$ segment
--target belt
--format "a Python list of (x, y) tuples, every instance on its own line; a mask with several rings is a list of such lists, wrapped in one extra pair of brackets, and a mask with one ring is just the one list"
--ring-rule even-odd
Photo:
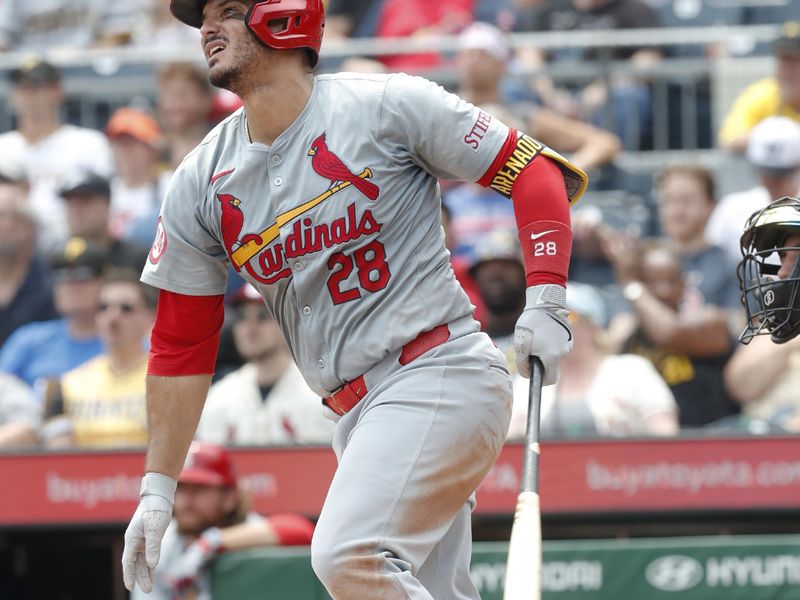
[[(450, 337), (450, 331), (447, 323), (421, 333), (402, 347), (398, 360), (401, 365), (406, 365), (430, 350), (446, 342)], [(340, 388), (328, 396), (322, 399), (322, 402), (338, 415), (342, 416), (346, 414), (366, 395), (368, 391), (364, 376), (364, 374), (346, 383)]]

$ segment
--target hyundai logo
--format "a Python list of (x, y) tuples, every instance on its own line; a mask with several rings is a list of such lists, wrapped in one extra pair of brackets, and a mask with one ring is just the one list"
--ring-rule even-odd
[(772, 305), (775, 300), (775, 295), (773, 291), (774, 290), (768, 290), (764, 295), (764, 302), (766, 306), (768, 306)]
[(703, 567), (696, 559), (682, 555), (668, 555), (656, 559), (647, 566), (645, 576), (649, 584), (654, 588), (665, 591), (684, 591), (695, 587), (703, 578)]

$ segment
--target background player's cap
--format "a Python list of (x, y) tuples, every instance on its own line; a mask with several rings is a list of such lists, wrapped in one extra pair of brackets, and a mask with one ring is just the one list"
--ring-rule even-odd
[(511, 57), (511, 51), (506, 36), (501, 30), (494, 26), (484, 22), (474, 22), (465, 28), (458, 37), (458, 50), (464, 50), (477, 49), (487, 51), (499, 61), (504, 63)]
[(230, 456), (224, 447), (206, 442), (194, 441), (191, 445), (182, 471), (179, 477), (179, 483), (195, 484), (209, 486), (234, 488), (237, 484), (236, 474)]
[(70, 197), (79, 195), (86, 196), (99, 195), (110, 199), (111, 195), (111, 185), (109, 179), (99, 174), (89, 171), (80, 170), (68, 177), (59, 191), (59, 195), (63, 198), (68, 200)]
[(747, 154), (748, 161), (760, 171), (770, 173), (777, 176), (787, 175), (800, 166), (800, 125), (788, 117), (774, 116), (763, 120), (753, 128), (748, 139)]
[(129, 136), (145, 144), (157, 149), (162, 138), (161, 130), (157, 122), (150, 114), (132, 107), (123, 107), (115, 111), (109, 120), (105, 130), (106, 135), (111, 139)]
[(592, 286), (587, 284), (568, 282), (566, 292), (566, 306), (568, 310), (592, 322), (597, 326), (602, 328), (606, 326), (607, 320), (607, 310), (605, 301), (598, 291)]
[(246, 282), (231, 296), (230, 301), (231, 306), (235, 306), (247, 302), (253, 302), (263, 304), (264, 302), (263, 298), (253, 285), (248, 282)]
[(83, 238), (73, 236), (61, 248), (49, 256), (48, 262), (56, 280), (86, 280), (102, 276), (106, 266), (106, 256), (102, 249), (95, 244)]
[(779, 36), (774, 42), (773, 47), (776, 53), (783, 53), (800, 55), (800, 21), (794, 20), (784, 23), (781, 28)]
[(22, 61), (20, 65), (9, 72), (9, 79), (15, 85), (30, 85), (34, 86), (59, 83), (61, 79), (60, 71), (53, 65), (43, 60), (37, 56), (30, 56)]
[(482, 235), (476, 244), (472, 261), (469, 268), (470, 273), (474, 276), (476, 269), (486, 262), (501, 260), (517, 263), (522, 267), (522, 256), (516, 231), (511, 229), (498, 229)]

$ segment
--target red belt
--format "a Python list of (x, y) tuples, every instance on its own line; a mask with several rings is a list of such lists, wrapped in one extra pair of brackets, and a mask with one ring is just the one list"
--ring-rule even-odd
[[(444, 324), (421, 333), (414, 339), (403, 346), (398, 361), (402, 365), (406, 365), (430, 350), (446, 342), (450, 336), (448, 325)], [(368, 392), (363, 374), (355, 379), (347, 383), (327, 397), (321, 401), (338, 415), (346, 415)]]

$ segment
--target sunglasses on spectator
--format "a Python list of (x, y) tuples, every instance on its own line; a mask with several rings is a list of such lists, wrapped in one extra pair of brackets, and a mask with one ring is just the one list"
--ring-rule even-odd
[(255, 320), (259, 322), (267, 322), (272, 320), (272, 317), (267, 309), (263, 309), (253, 312), (245, 310), (241, 308), (234, 309), (234, 316), (237, 321), (251, 320)]
[(138, 307), (134, 305), (129, 303), (121, 302), (123, 303), (109, 303), (101, 302), (98, 307), (99, 312), (105, 312), (113, 308), (117, 308), (121, 313), (126, 314), (130, 314), (134, 312)]
[(73, 281), (74, 282), (82, 282), (91, 280), (99, 277), (97, 270), (88, 266), (76, 266), (78, 267), (73, 267), (57, 269), (53, 272), (53, 278), (56, 283), (67, 282)]

